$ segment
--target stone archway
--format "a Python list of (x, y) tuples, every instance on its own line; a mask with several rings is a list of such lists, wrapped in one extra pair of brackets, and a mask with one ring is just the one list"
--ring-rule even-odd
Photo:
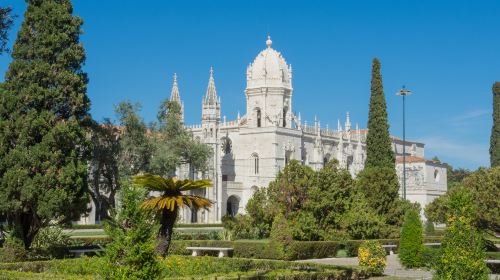
[(239, 197), (235, 195), (231, 195), (227, 200), (227, 215), (233, 217), (237, 215), (238, 213), (240, 201), (241, 200), (240, 197)]

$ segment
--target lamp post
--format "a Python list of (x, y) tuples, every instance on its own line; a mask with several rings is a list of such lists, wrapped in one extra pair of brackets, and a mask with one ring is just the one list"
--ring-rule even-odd
[(408, 90), (407, 90), (404, 85), (401, 90), (400, 90), (395, 94), (398, 96), (402, 96), (403, 98), (403, 199), (406, 199), (406, 154), (405, 131), (405, 100), (406, 96), (408, 96), (412, 94), (412, 92)]

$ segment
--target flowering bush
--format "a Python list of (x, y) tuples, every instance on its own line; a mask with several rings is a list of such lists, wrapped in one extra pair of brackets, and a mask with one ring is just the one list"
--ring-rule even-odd
[(488, 279), (489, 270), (484, 261), (485, 256), (483, 240), (481, 235), (475, 227), (473, 219), (475, 210), (472, 203), (471, 196), (466, 190), (458, 190), (451, 195), (449, 202), (449, 206), (450, 212), (447, 218), (447, 229), (443, 241), (442, 254), (436, 265), (436, 270), (435, 279)]
[(366, 241), (361, 244), (358, 250), (358, 255), (359, 265), (368, 269), (371, 274), (376, 275), (381, 275), (383, 272), (386, 265), (386, 253), (380, 242), (376, 241)]

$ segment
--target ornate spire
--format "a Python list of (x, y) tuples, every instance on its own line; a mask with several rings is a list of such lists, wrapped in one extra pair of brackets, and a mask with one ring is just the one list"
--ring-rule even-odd
[(340, 121), (338, 118), (337, 130), (338, 132), (342, 132), (342, 127), (340, 123)]
[(346, 116), (345, 129), (346, 131), (350, 131), (351, 127), (350, 117), (349, 112), (346, 112)]
[(267, 47), (270, 48), (271, 48), (272, 44), (272, 41), (270, 36), (268, 36), (266, 42)]
[(208, 105), (214, 105), (218, 103), (219, 101), (218, 97), (217, 96), (214, 78), (213, 75), (213, 67), (210, 67), (210, 75), (207, 89), (206, 94), (204, 99), (204, 103)]
[(179, 92), (177, 80), (177, 76), (175, 72), (173, 78), (173, 83), (171, 92), (170, 101), (174, 101), (181, 105), (180, 95)]

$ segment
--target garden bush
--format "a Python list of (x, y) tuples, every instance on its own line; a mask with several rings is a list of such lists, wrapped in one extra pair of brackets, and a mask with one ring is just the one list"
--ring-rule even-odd
[(422, 266), (422, 256), (424, 248), (423, 242), (422, 229), (422, 224), (419, 217), (419, 214), (416, 209), (411, 209), (407, 211), (401, 232), (399, 251), (399, 257), (401, 264), (407, 268), (413, 268)]
[(436, 234), (436, 232), (433, 221), (429, 220), (427, 220), (425, 224), (425, 234), (429, 236), (435, 236)]
[(484, 261), (485, 257), (484, 248), (482, 237), (474, 226), (475, 209), (472, 202), (470, 194), (463, 188), (452, 193), (448, 202), (448, 209), (450, 209), (447, 215), (447, 228), (443, 242), (442, 254), (436, 266), (436, 270), (435, 279), (488, 279), (489, 270)]
[(434, 269), (436, 266), (441, 256), (442, 250), (441, 248), (424, 247), (422, 253), (422, 266), (429, 269)]
[(98, 273), (106, 279), (157, 279), (160, 277), (161, 269), (155, 250), (156, 243), (155, 239), (155, 235), (158, 229), (149, 213), (139, 207), (146, 194), (145, 190), (125, 185), (123, 185), (120, 194), (120, 207), (110, 222), (105, 228), (107, 234), (112, 238), (112, 242), (107, 245), (105, 249), (105, 264)]
[(15, 262), (19, 261), (26, 260), (28, 256), (28, 252), (25, 248), (24, 243), (20, 239), (10, 236), (8, 237), (7, 237), (4, 243), (2, 248), (0, 248), (0, 262)]
[(69, 235), (64, 233), (61, 228), (54, 226), (50, 226), (41, 229), (37, 234), (34, 239), (31, 245), (32, 253), (33, 257), (46, 258), (61, 258), (69, 254), (68, 247), (71, 242)]
[(358, 255), (359, 265), (368, 269), (369, 272), (373, 275), (382, 275), (384, 271), (386, 264), (386, 252), (381, 243), (377, 241), (366, 241), (361, 244), (358, 251)]
[(293, 235), (292, 230), (289, 223), (283, 214), (279, 213), (275, 218), (273, 222), (270, 235), (271, 241), (278, 251), (281, 256), (280, 259), (291, 259), (287, 255), (289, 247), (293, 241)]

